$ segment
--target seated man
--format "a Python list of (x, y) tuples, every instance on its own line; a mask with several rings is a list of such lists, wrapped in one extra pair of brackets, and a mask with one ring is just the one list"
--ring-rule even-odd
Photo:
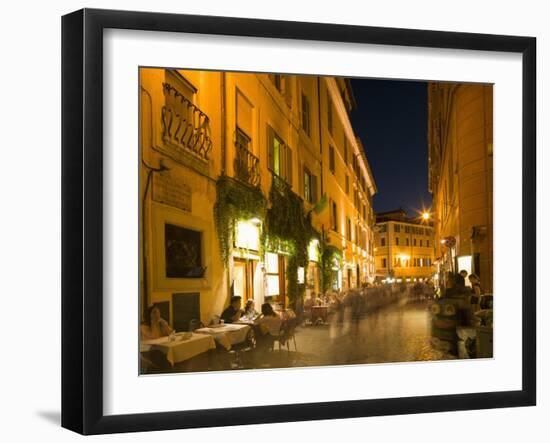
[(227, 323), (232, 323), (239, 320), (243, 314), (243, 312), (241, 309), (241, 296), (232, 296), (231, 299), (230, 304), (222, 313), (220, 319)]

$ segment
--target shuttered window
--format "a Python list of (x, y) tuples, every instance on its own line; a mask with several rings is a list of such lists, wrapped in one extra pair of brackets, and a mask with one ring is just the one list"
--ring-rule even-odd
[(283, 141), (269, 125), (267, 137), (268, 143), (268, 168), (275, 174), (286, 181), (290, 185), (292, 185), (293, 167), (293, 158), (292, 149), (287, 145)]
[(252, 139), (253, 133), (253, 106), (243, 94), (237, 89), (236, 100), (236, 107), (237, 127), (248, 136), (249, 139)]

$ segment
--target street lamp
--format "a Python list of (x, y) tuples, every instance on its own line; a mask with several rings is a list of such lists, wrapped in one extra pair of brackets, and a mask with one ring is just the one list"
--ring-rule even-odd
[(423, 212), (421, 216), (424, 221), (428, 221), (430, 218), (430, 213), (426, 211), (424, 212)]

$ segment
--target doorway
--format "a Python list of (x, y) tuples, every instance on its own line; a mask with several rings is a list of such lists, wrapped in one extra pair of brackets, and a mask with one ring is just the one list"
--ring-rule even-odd
[(250, 299), (254, 299), (254, 271), (256, 267), (256, 260), (247, 260), (238, 258), (234, 258), (233, 275), (233, 295), (242, 297), (243, 304)]

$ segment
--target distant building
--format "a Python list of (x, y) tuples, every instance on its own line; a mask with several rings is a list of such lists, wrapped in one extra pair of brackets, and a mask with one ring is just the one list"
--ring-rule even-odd
[(381, 280), (394, 279), (398, 282), (407, 282), (424, 281), (433, 277), (435, 271), (434, 262), (434, 231), (432, 226), (419, 220), (408, 218), (406, 212), (400, 208), (393, 211), (376, 214), (375, 235), (375, 249), (376, 279)]
[(429, 183), (430, 191), (433, 195), (433, 207), (436, 247), (436, 263), (439, 275), (443, 278), (446, 271), (458, 272), (462, 269), (479, 274), (483, 291), (492, 292), (493, 277), (493, 85), (471, 84), (431, 83), (428, 90)]

